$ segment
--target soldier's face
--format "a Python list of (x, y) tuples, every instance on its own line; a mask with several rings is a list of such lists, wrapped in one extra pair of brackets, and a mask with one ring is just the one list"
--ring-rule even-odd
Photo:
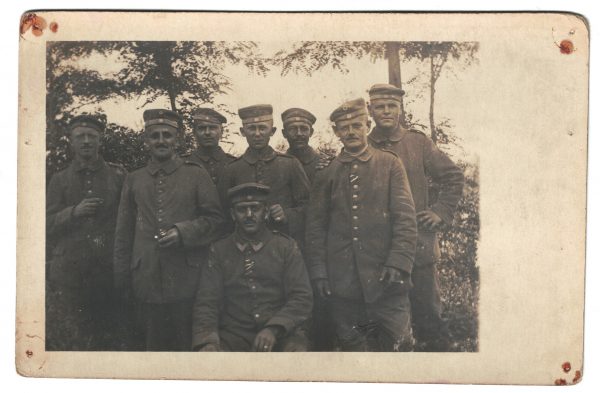
[(270, 138), (274, 135), (276, 129), (273, 125), (272, 119), (271, 121), (257, 122), (244, 125), (240, 130), (243, 136), (245, 137), (250, 148), (257, 150), (259, 150), (268, 146)]
[(267, 210), (265, 205), (263, 202), (255, 201), (249, 201), (245, 202), (237, 202), (231, 210), (232, 217), (236, 223), (237, 227), (245, 233), (249, 235), (255, 234), (261, 231), (265, 226), (265, 222), (267, 215)]
[(222, 135), (222, 126), (220, 125), (209, 123), (197, 123), (194, 127), (194, 132), (198, 146), (205, 147), (213, 147), (218, 146), (220, 140)]
[(358, 152), (365, 148), (367, 144), (367, 135), (370, 128), (370, 122), (367, 116), (363, 115), (352, 119), (339, 121), (335, 123), (334, 130), (335, 134), (340, 140), (344, 146), (345, 150), (351, 152)]
[(69, 138), (72, 150), (76, 156), (86, 160), (94, 158), (97, 156), (100, 143), (100, 134), (95, 128), (85, 127), (76, 127), (69, 133)]
[(176, 129), (167, 125), (153, 125), (146, 128), (145, 135), (145, 141), (150, 150), (152, 157), (159, 161), (164, 161), (170, 159), (175, 155), (178, 144), (178, 133)]
[(297, 149), (302, 148), (307, 146), (310, 138), (312, 136), (313, 130), (311, 126), (305, 122), (293, 122), (288, 124), (283, 128), (282, 132), (284, 136), (287, 140), (289, 144), (292, 149)]
[(369, 109), (370, 114), (378, 127), (389, 129), (398, 127), (401, 112), (399, 102), (393, 99), (378, 99), (371, 102)]

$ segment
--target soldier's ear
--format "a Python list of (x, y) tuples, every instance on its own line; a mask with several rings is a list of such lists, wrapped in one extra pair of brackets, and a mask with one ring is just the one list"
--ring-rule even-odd
[(231, 208), (229, 209), (230, 215), (231, 217), (234, 222), (236, 221), (236, 219), (233, 208)]
[(312, 136), (314, 132), (314, 130), (312, 126), (310, 126), (310, 132), (309, 136)]
[(370, 129), (371, 128), (371, 124), (372, 124), (371, 120), (368, 119), (366, 123), (367, 127), (367, 129)]
[(276, 127), (272, 127), (271, 132), (270, 136), (271, 135), (272, 137), (275, 133), (277, 128)]

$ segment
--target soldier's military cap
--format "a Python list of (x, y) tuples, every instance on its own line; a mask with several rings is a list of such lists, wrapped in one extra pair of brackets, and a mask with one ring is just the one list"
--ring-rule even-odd
[(144, 122), (146, 127), (153, 125), (168, 125), (177, 129), (179, 129), (179, 126), (181, 119), (178, 113), (170, 110), (162, 109), (151, 109), (144, 111), (143, 116)]
[(383, 99), (391, 99), (398, 100), (406, 93), (402, 89), (390, 84), (374, 84), (369, 90), (370, 100)]
[(269, 121), (273, 119), (272, 115), (273, 109), (271, 105), (265, 104), (260, 104), (241, 108), (237, 111), (244, 125), (258, 122)]
[(256, 201), (265, 201), (270, 192), (270, 187), (263, 184), (257, 183), (244, 183), (228, 189), (227, 195), (231, 202), (231, 205), (241, 202)]
[(218, 112), (210, 108), (198, 108), (193, 111), (192, 116), (194, 122), (203, 123), (208, 123), (213, 124), (220, 125), (227, 122), (226, 118)]
[(312, 126), (315, 122), (316, 118), (313, 114), (306, 110), (299, 108), (290, 108), (283, 112), (281, 116), (284, 126), (289, 123), (296, 122), (303, 122), (307, 123)]
[(79, 115), (72, 119), (68, 127), (70, 131), (78, 127), (84, 127), (96, 129), (98, 132), (102, 132), (105, 127), (105, 123), (101, 117), (92, 115)]
[(368, 115), (366, 104), (364, 98), (358, 98), (344, 103), (332, 112), (329, 119), (333, 122), (352, 119), (364, 115)]

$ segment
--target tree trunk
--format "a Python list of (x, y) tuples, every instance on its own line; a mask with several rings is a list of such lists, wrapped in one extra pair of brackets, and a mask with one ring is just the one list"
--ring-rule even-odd
[(434, 103), (435, 87), (436, 79), (434, 73), (434, 57), (433, 52), (430, 56), (430, 102), (429, 117), (430, 123), (431, 139), (435, 145), (437, 141), (437, 135), (435, 127), (434, 116)]
[[(388, 60), (388, 67), (389, 83), (399, 88), (402, 88), (401, 73), (401, 64), (400, 60), (399, 51), (400, 47), (398, 42), (386, 42), (385, 47)], [(404, 108), (403, 97), (400, 97), (400, 108), (401, 110), (400, 121), (402, 125), (406, 125), (405, 118), (405, 113)]]

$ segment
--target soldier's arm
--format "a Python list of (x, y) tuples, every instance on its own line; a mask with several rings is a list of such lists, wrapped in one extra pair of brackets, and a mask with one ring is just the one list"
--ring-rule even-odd
[(453, 219), (453, 214), (462, 195), (464, 182), (464, 175), (462, 171), (448, 156), (438, 149), (432, 141), (428, 138), (424, 138), (424, 164), (426, 173), (436, 182), (440, 185), (438, 200), (429, 208), (434, 212), (447, 224), (451, 224)]
[(113, 267), (115, 287), (122, 290), (130, 285), (131, 275), (130, 270), (136, 218), (137, 213), (137, 209), (132, 188), (132, 180), (130, 176), (127, 176), (123, 184), (118, 211), (114, 245)]
[(391, 246), (385, 266), (392, 267), (411, 273), (416, 249), (417, 237), (417, 229), (415, 209), (408, 179), (405, 169), (400, 159), (396, 158), (393, 162), (390, 175), (390, 217), (392, 225), (392, 229)]
[(47, 236), (57, 236), (76, 229), (80, 221), (73, 216), (73, 209), (76, 207), (67, 205), (63, 197), (63, 184), (61, 174), (56, 174), (51, 179), (48, 187), (46, 201), (46, 228)]
[(329, 169), (317, 171), (311, 191), (306, 217), (305, 242), (306, 265), (311, 280), (324, 279), (328, 279), (325, 261), (326, 257), (327, 238), (327, 234), (329, 222), (328, 218), (330, 209), (330, 189), (328, 173)]
[(223, 288), (223, 278), (221, 262), (212, 247), (209, 254), (208, 263), (203, 265), (200, 282), (197, 290), (192, 312), (192, 349), (198, 350), (207, 345), (212, 344), (218, 347), (220, 342), (218, 323), (222, 300), (224, 295)]
[(175, 224), (178, 230), (184, 247), (189, 248), (202, 246), (206, 246), (223, 235), (224, 225), (224, 219), (217, 190), (209, 175), (204, 169), (199, 168), (195, 177), (196, 185), (196, 199), (197, 207), (189, 207), (196, 210), (196, 218), (187, 221), (183, 221)]
[(288, 221), (289, 233), (293, 235), (302, 234), (304, 229), (305, 221), (305, 210), (309, 201), (310, 183), (306, 174), (300, 162), (293, 158), (290, 165), (292, 184), (293, 207), (284, 208), (285, 217), (286, 215)]
[(310, 317), (313, 304), (313, 297), (312, 290), (304, 262), (298, 247), (294, 241), (290, 239), (290, 247), (286, 250), (285, 261), (285, 267), (283, 277), (283, 285), (286, 302), (282, 308), (265, 324), (265, 327), (274, 326), (281, 326), (286, 334)]

